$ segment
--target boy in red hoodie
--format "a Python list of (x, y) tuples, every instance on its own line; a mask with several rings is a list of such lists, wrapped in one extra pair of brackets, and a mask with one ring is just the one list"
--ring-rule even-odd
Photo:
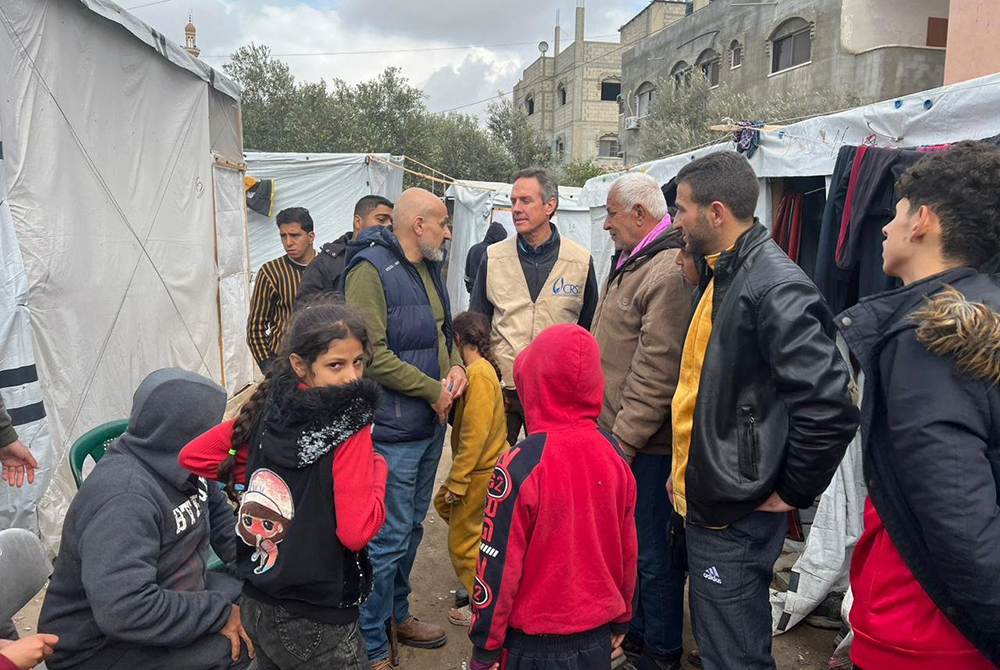
[(501, 456), (489, 485), (474, 591), (471, 597), (474, 613), (470, 636), (474, 646), (471, 670), (499, 668), (506, 670), (608, 670), (613, 648), (620, 644), (632, 615), (631, 606), (637, 571), (637, 541), (634, 520), (636, 485), (623, 453), (611, 435), (597, 428), (604, 385), (598, 342), (584, 329), (574, 324), (560, 324), (545, 330), (516, 358), (513, 377), (524, 407), (528, 437)]

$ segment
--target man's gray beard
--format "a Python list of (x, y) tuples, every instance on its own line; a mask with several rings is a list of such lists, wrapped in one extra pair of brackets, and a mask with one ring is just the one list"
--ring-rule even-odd
[(444, 258), (444, 246), (436, 247), (426, 246), (423, 244), (418, 244), (418, 246), (424, 259), (433, 262), (441, 262)]

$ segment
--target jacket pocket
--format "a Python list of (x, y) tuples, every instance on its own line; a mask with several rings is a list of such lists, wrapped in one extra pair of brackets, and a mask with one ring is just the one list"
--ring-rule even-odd
[(739, 470), (742, 477), (749, 481), (758, 481), (758, 447), (756, 423), (753, 407), (746, 406), (738, 408), (738, 452)]

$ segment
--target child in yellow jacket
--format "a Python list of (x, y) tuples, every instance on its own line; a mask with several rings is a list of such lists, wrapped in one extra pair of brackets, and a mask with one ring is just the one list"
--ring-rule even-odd
[[(487, 489), (496, 461), (508, 449), (506, 422), (498, 368), (491, 351), (490, 324), (484, 315), (466, 311), (453, 319), (454, 341), (465, 363), (469, 386), (457, 404), (451, 433), (452, 465), (447, 478), (435, 497), (435, 507), (439, 514), (449, 525), (449, 553), (460, 582), (471, 595), (473, 590)], [(471, 620), (470, 607), (451, 608), (449, 619), (453, 624), (468, 626)]]

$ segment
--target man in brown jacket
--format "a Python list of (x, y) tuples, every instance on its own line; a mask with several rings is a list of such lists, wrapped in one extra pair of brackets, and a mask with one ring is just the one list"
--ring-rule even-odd
[(629, 633), (623, 646), (639, 670), (680, 669), (682, 652), (684, 572), (671, 569), (668, 530), (672, 511), (665, 488), (671, 468), (671, 403), (678, 377), (681, 353), (692, 307), (692, 290), (676, 260), (683, 243), (679, 231), (672, 229), (665, 200), (657, 182), (647, 175), (635, 173), (618, 178), (608, 195), (605, 228), (614, 240), (616, 251), (611, 272), (595, 314), (592, 331), (600, 345), (605, 384), (602, 411), (599, 418), (600, 427), (614, 435), (631, 461), (637, 485), (636, 522), (639, 544), (637, 599)]

